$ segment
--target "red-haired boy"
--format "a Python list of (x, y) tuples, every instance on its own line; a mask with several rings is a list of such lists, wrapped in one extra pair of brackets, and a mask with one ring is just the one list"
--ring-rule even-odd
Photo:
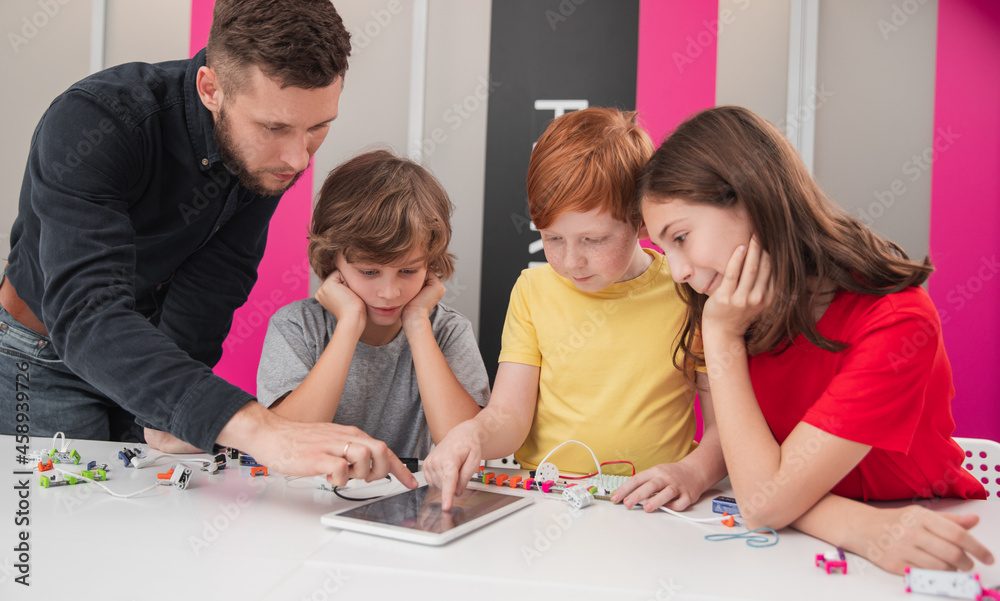
[[(726, 474), (709, 395), (701, 393), (705, 429), (701, 446), (693, 442), (695, 430), (694, 391), (672, 361), (673, 346), (686, 314), (662, 255), (639, 245), (646, 232), (632, 206), (636, 179), (654, 150), (648, 135), (635, 123), (635, 114), (607, 108), (589, 108), (559, 117), (548, 127), (533, 150), (529, 165), (527, 187), (531, 219), (541, 234), (548, 265), (523, 270), (512, 292), (503, 334), (499, 368), (489, 405), (473, 419), (455, 427), (428, 457), (423, 468), (429, 483), (443, 488), (443, 505), (449, 509), (454, 492), (462, 490), (483, 459), (514, 455), (523, 467), (533, 469), (555, 447), (568, 439), (586, 443), (601, 461), (628, 460), (642, 471), (615, 492), (613, 499), (631, 506), (641, 501), (648, 512), (664, 504), (682, 510)], [(596, 470), (592, 456), (580, 446), (568, 446), (551, 457), (562, 472), (590, 473)]]

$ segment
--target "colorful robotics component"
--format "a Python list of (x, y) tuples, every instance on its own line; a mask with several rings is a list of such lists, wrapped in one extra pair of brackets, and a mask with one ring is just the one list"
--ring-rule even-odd
[(982, 586), (979, 575), (975, 573), (943, 571), (908, 567), (905, 571), (904, 580), (907, 592), (935, 595), (957, 599), (965, 599), (977, 601), (985, 599), (1000, 599), (1000, 592), (986, 589)]
[(192, 476), (192, 470), (183, 464), (176, 464), (173, 468), (164, 473), (158, 473), (157, 476), (161, 485), (167, 485), (174, 486), (180, 489), (186, 489)]
[(79, 464), (81, 457), (76, 450), (64, 451), (58, 451), (54, 448), (50, 451), (49, 456), (54, 463), (68, 463)]
[(847, 574), (847, 566), (846, 557), (841, 547), (837, 548), (815, 556), (815, 566), (824, 568), (827, 574), (832, 574), (836, 573), (843, 574)]

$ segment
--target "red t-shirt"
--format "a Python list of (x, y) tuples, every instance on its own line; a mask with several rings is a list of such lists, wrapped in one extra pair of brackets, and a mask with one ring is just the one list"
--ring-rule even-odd
[(889, 500), (931, 496), (986, 499), (985, 489), (962, 465), (966, 455), (951, 438), (955, 426), (950, 405), (954, 392), (952, 374), (943, 344), (940, 319), (925, 289), (915, 286), (883, 297), (840, 291), (817, 324), (818, 332), (829, 339), (849, 344), (839, 353), (825, 351), (809, 343), (801, 334), (785, 352), (752, 356), (749, 365), (754, 390), (762, 412), (779, 444), (783, 442), (800, 420), (841, 438), (872, 446), (870, 453), (830, 491), (840, 496), (870, 500)]

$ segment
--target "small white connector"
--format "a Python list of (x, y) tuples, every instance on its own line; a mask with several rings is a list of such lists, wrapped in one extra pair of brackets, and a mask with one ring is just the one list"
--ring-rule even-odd
[(535, 480), (539, 482), (551, 481), (555, 481), (559, 479), (559, 471), (557, 466), (550, 462), (543, 462), (535, 469)]
[(141, 456), (137, 455), (131, 459), (131, 463), (133, 468), (139, 469), (143, 468), (153, 463), (154, 463), (155, 459), (149, 455), (145, 455)]
[(563, 493), (563, 499), (570, 503), (575, 509), (581, 509), (588, 506), (593, 503), (594, 499), (593, 495), (588, 490), (582, 486), (575, 486), (564, 489)]

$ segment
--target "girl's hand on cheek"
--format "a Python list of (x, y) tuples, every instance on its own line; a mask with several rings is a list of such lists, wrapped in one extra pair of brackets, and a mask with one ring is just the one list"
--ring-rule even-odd
[(336, 317), (339, 324), (353, 319), (358, 321), (363, 330), (366, 320), (367, 309), (363, 300), (353, 291), (349, 288), (340, 271), (335, 269), (325, 280), (315, 294), (315, 298), (325, 309)]
[(444, 296), (446, 289), (438, 276), (432, 270), (428, 270), (423, 287), (411, 301), (404, 307), (402, 316), (404, 326), (428, 319), (435, 306)]
[(754, 236), (748, 246), (741, 246), (736, 249), (729, 262), (721, 283), (705, 304), (702, 319), (702, 330), (705, 337), (720, 335), (730, 337), (742, 337), (750, 326), (760, 316), (773, 300), (774, 290), (770, 256), (762, 248)]

